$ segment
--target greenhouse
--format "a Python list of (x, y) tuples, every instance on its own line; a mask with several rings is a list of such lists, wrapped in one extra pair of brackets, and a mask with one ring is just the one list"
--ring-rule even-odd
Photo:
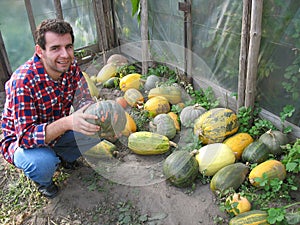
[[(72, 26), (75, 38), (74, 55), (93, 101), (93, 105), (83, 112), (93, 114), (102, 120), (85, 120), (101, 127), (96, 137), (102, 139), (97, 145), (87, 151), (79, 149), (81, 153), (79, 169), (70, 171), (59, 165), (52, 180), (60, 189), (57, 197), (50, 200), (39, 194), (35, 185), (23, 172), (1, 159), (0, 170), (3, 178), (1, 184), (2, 193), (0, 218), (1, 224), (192, 224), (242, 224), (248, 219), (254, 222), (269, 224), (299, 224), (300, 146), (300, 41), (300, 2), (296, 0), (193, 0), (176, 1), (136, 0), (2, 0), (0, 4), (0, 86), (3, 117), (1, 138), (8, 136), (4, 122), (6, 118), (8, 95), (6, 85), (15, 71), (36, 53), (35, 32), (38, 25), (46, 19), (56, 18), (66, 21)], [(31, 129), (27, 127), (17, 137), (21, 147), (23, 135)], [(71, 110), (60, 116), (67, 117), (77, 113)]]

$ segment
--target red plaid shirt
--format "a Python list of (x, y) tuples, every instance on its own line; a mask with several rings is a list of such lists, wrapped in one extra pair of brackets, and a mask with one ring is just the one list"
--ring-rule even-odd
[[(48, 74), (46, 74), (39, 57), (35, 54), (33, 57), (15, 71), (5, 86), (6, 94), (6, 100), (2, 117), (2, 129), (4, 137), (0, 142), (0, 150), (4, 157), (9, 163), (13, 163), (13, 155), (18, 146), (26, 149), (48, 145), (45, 142), (45, 129), (46, 125), (58, 119), (69, 115), (72, 105), (75, 110), (81, 107), (88, 101), (92, 101), (87, 84), (79, 68), (75, 62), (70, 66), (69, 70), (61, 75), (61, 79), (57, 81), (52, 80)], [(47, 146), (54, 146), (54, 141)]]

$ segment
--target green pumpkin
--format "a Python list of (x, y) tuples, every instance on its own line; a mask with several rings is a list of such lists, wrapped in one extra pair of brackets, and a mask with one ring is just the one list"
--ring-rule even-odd
[(289, 141), (287, 135), (281, 132), (281, 131), (274, 130), (270, 130), (260, 136), (259, 140), (265, 144), (270, 150), (270, 154), (271, 153), (275, 155), (280, 155), (283, 153), (283, 149), (280, 146), (288, 144)]
[(241, 157), (243, 162), (255, 163), (259, 163), (263, 162), (269, 158), (270, 150), (264, 143), (258, 140), (256, 140), (248, 145), (244, 150)]
[(194, 181), (198, 173), (198, 163), (197, 161), (192, 154), (187, 151), (181, 150), (177, 151), (175, 151), (166, 158), (163, 165), (163, 173), (167, 180), (175, 186), (180, 187), (187, 187), (191, 185)]
[(149, 126), (150, 131), (156, 133), (163, 135), (169, 138), (170, 140), (174, 138), (177, 132), (176, 129), (175, 125), (171, 117), (167, 114), (160, 114), (154, 117), (153, 121), (150, 121)]

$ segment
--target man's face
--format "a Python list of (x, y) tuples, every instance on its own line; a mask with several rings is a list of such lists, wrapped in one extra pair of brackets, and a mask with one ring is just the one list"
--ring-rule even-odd
[(71, 64), (74, 59), (74, 52), (71, 35), (69, 34), (59, 34), (52, 32), (48, 32), (45, 34), (46, 46), (44, 51), (40, 46), (36, 45), (36, 51), (42, 61), (48, 75), (55, 80), (59, 79), (60, 75), (68, 70)]

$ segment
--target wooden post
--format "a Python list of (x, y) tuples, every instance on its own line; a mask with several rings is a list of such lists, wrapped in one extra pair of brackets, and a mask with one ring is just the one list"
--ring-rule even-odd
[(258, 65), (258, 58), (260, 46), (261, 34), (262, 11), (263, 5), (263, 0), (252, 0), (251, 15), (250, 41), (249, 46), (249, 50), (247, 68), (246, 86), (245, 101), (245, 107), (247, 108), (251, 107), (253, 110), (255, 101), (256, 93), (256, 84)]
[(56, 12), (56, 18), (61, 19), (63, 19), (63, 14), (62, 10), (61, 1), (59, 0), (54, 0), (54, 4)]
[(243, 15), (242, 20), (241, 41), (240, 53), (239, 62), (239, 68), (238, 89), (237, 110), (245, 104), (245, 99), (246, 79), (247, 65), (247, 61), (249, 42), (249, 30), (250, 26), (251, 8), (251, 0), (243, 0)]
[(34, 42), (35, 42), (35, 35), (36, 25), (33, 13), (32, 6), (30, 0), (24, 0), (25, 2), (25, 6), (26, 8), (29, 21), (32, 34)]
[(186, 0), (186, 5), (187, 3), (188, 9), (186, 13), (185, 11), (185, 15), (186, 31), (187, 32), (186, 39), (186, 48), (185, 52), (186, 64), (186, 73), (188, 82), (192, 83), (192, 69), (193, 65), (192, 50), (192, 17), (191, 10), (192, 0)]
[(3, 92), (5, 88), (4, 89), (5, 83), (8, 79), (9, 79), (12, 72), (8, 58), (4, 43), (1, 32), (1, 29), (0, 32), (0, 91)]
[(142, 0), (140, 1), (141, 11), (141, 30), (142, 48), (142, 74), (147, 74), (148, 70), (149, 51), (148, 32), (148, 7), (147, 0)]

